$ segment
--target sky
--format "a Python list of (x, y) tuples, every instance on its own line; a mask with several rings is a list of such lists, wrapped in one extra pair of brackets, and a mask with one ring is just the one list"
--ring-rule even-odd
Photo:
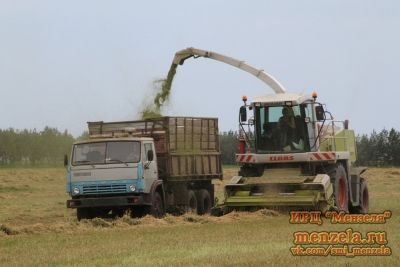
[[(153, 81), (166, 76), (176, 51), (189, 47), (213, 51), (243, 60), (273, 75), (290, 92), (310, 93), (316, 91), (320, 102), (324, 103), (337, 120), (350, 119), (350, 126), (359, 134), (393, 128), (400, 130), (400, 119), (396, 118), (400, 93), (398, 82), (400, 75), (400, 1), (295, 1), (267, 1), (263, 0), (245, 1), (226, 0), (180, 1), (108, 1), (0, 0), (0, 128), (33, 129), (41, 130), (46, 126), (55, 127), (62, 131), (66, 129), (76, 137), (86, 129), (86, 121), (117, 121), (139, 119), (139, 113), (154, 94)], [(200, 58), (186, 60), (184, 65), (178, 67), (168, 104), (163, 111), (163, 115), (218, 117), (220, 131), (236, 130), (242, 95), (247, 95), (250, 101), (253, 97), (273, 93), (271, 88), (247, 73), (222, 63), (208, 59)]]

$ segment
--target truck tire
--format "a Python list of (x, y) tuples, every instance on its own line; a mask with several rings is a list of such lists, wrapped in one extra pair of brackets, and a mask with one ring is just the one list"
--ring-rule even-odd
[(123, 217), (125, 213), (125, 210), (123, 209), (113, 209), (112, 212), (112, 218), (114, 218)]
[(131, 207), (130, 214), (132, 218), (140, 218), (145, 216), (150, 213), (150, 210), (148, 206), (136, 206), (132, 208)]
[(152, 201), (151, 212), (152, 216), (153, 216), (156, 218), (162, 218), (165, 214), (165, 212), (163, 200), (159, 192), (155, 191), (153, 195)]
[(340, 213), (340, 211), (348, 213), (349, 209), (348, 183), (346, 171), (342, 165), (337, 165), (333, 172), (330, 173), (331, 181), (333, 184), (335, 201), (335, 205)]
[(89, 208), (77, 208), (77, 220), (79, 221), (83, 219), (92, 219), (93, 217), (93, 213), (91, 209)]
[(205, 189), (202, 189), (198, 191), (197, 198), (197, 211), (199, 215), (208, 214), (210, 213), (211, 207), (211, 199), (209, 191)]
[(359, 202), (360, 200), (360, 204), (357, 208), (356, 206), (354, 210), (355, 213), (364, 214), (368, 213), (369, 209), (369, 193), (367, 183), (362, 177), (360, 180), (360, 197)]
[(197, 203), (197, 199), (195, 194), (193, 190), (189, 190), (188, 192), (187, 211), (194, 213), (197, 213), (198, 204)]

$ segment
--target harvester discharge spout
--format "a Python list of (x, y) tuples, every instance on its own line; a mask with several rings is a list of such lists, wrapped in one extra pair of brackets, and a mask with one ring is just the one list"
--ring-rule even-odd
[(176, 52), (175, 56), (173, 60), (173, 65), (182, 65), (186, 59), (193, 57), (195, 58), (200, 57), (208, 58), (222, 62), (240, 69), (253, 75), (265, 83), (274, 90), (274, 92), (278, 94), (285, 93), (286, 91), (282, 84), (271, 75), (261, 69), (256, 68), (243, 61), (214, 52), (210, 51), (202, 50), (191, 47), (186, 49)]

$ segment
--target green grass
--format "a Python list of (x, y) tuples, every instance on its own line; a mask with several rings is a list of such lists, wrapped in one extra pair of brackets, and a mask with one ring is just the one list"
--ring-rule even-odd
[[(290, 225), (287, 214), (265, 213), (261, 211), (253, 213), (233, 213), (218, 218), (188, 214), (178, 217), (168, 216), (162, 219), (147, 217), (139, 219), (132, 219), (126, 216), (118, 220), (110, 221), (100, 219), (76, 221), (74, 211), (65, 208), (65, 200), (69, 197), (64, 193), (65, 170), (61, 168), (48, 169), (14, 169), (0, 170), (0, 265), (5, 266), (25, 265), (30, 266), (60, 265), (79, 266), (89, 265), (98, 266), (110, 265), (127, 266), (233, 266), (316, 266), (328, 264), (334, 266), (396, 266), (399, 261), (400, 230), (398, 231), (400, 207), (397, 203), (400, 195), (400, 169), (372, 169), (365, 175), (369, 183), (371, 199), (371, 211), (378, 212), (389, 209), (394, 213), (385, 225), (332, 225), (325, 220), (323, 226), (309, 225)], [(393, 255), (388, 257), (361, 257), (349, 258), (336, 256), (320, 257), (293, 257), (290, 252), (294, 231), (342, 231), (349, 227), (364, 233), (368, 231), (386, 231)], [(238, 171), (235, 167), (227, 167), (224, 171), (227, 180)], [(216, 181), (216, 191), (221, 197), (223, 182)]]

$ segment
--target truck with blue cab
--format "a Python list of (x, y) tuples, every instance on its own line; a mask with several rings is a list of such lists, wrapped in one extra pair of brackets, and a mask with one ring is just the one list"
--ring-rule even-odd
[(70, 157), (66, 156), (64, 162), (67, 168), (67, 179), (66, 190), (70, 197), (67, 201), (67, 207), (77, 209), (77, 220), (90, 219), (96, 217), (121, 216), (128, 211), (137, 216), (151, 214), (156, 217), (161, 217), (169, 210), (188, 210), (201, 214), (209, 213), (214, 203), (214, 189), (212, 179), (222, 179), (222, 172), (220, 156), (218, 133), (218, 120), (214, 118), (172, 117), (159, 118), (137, 121), (107, 122), (88, 122), (89, 136), (87, 140), (74, 143)]

